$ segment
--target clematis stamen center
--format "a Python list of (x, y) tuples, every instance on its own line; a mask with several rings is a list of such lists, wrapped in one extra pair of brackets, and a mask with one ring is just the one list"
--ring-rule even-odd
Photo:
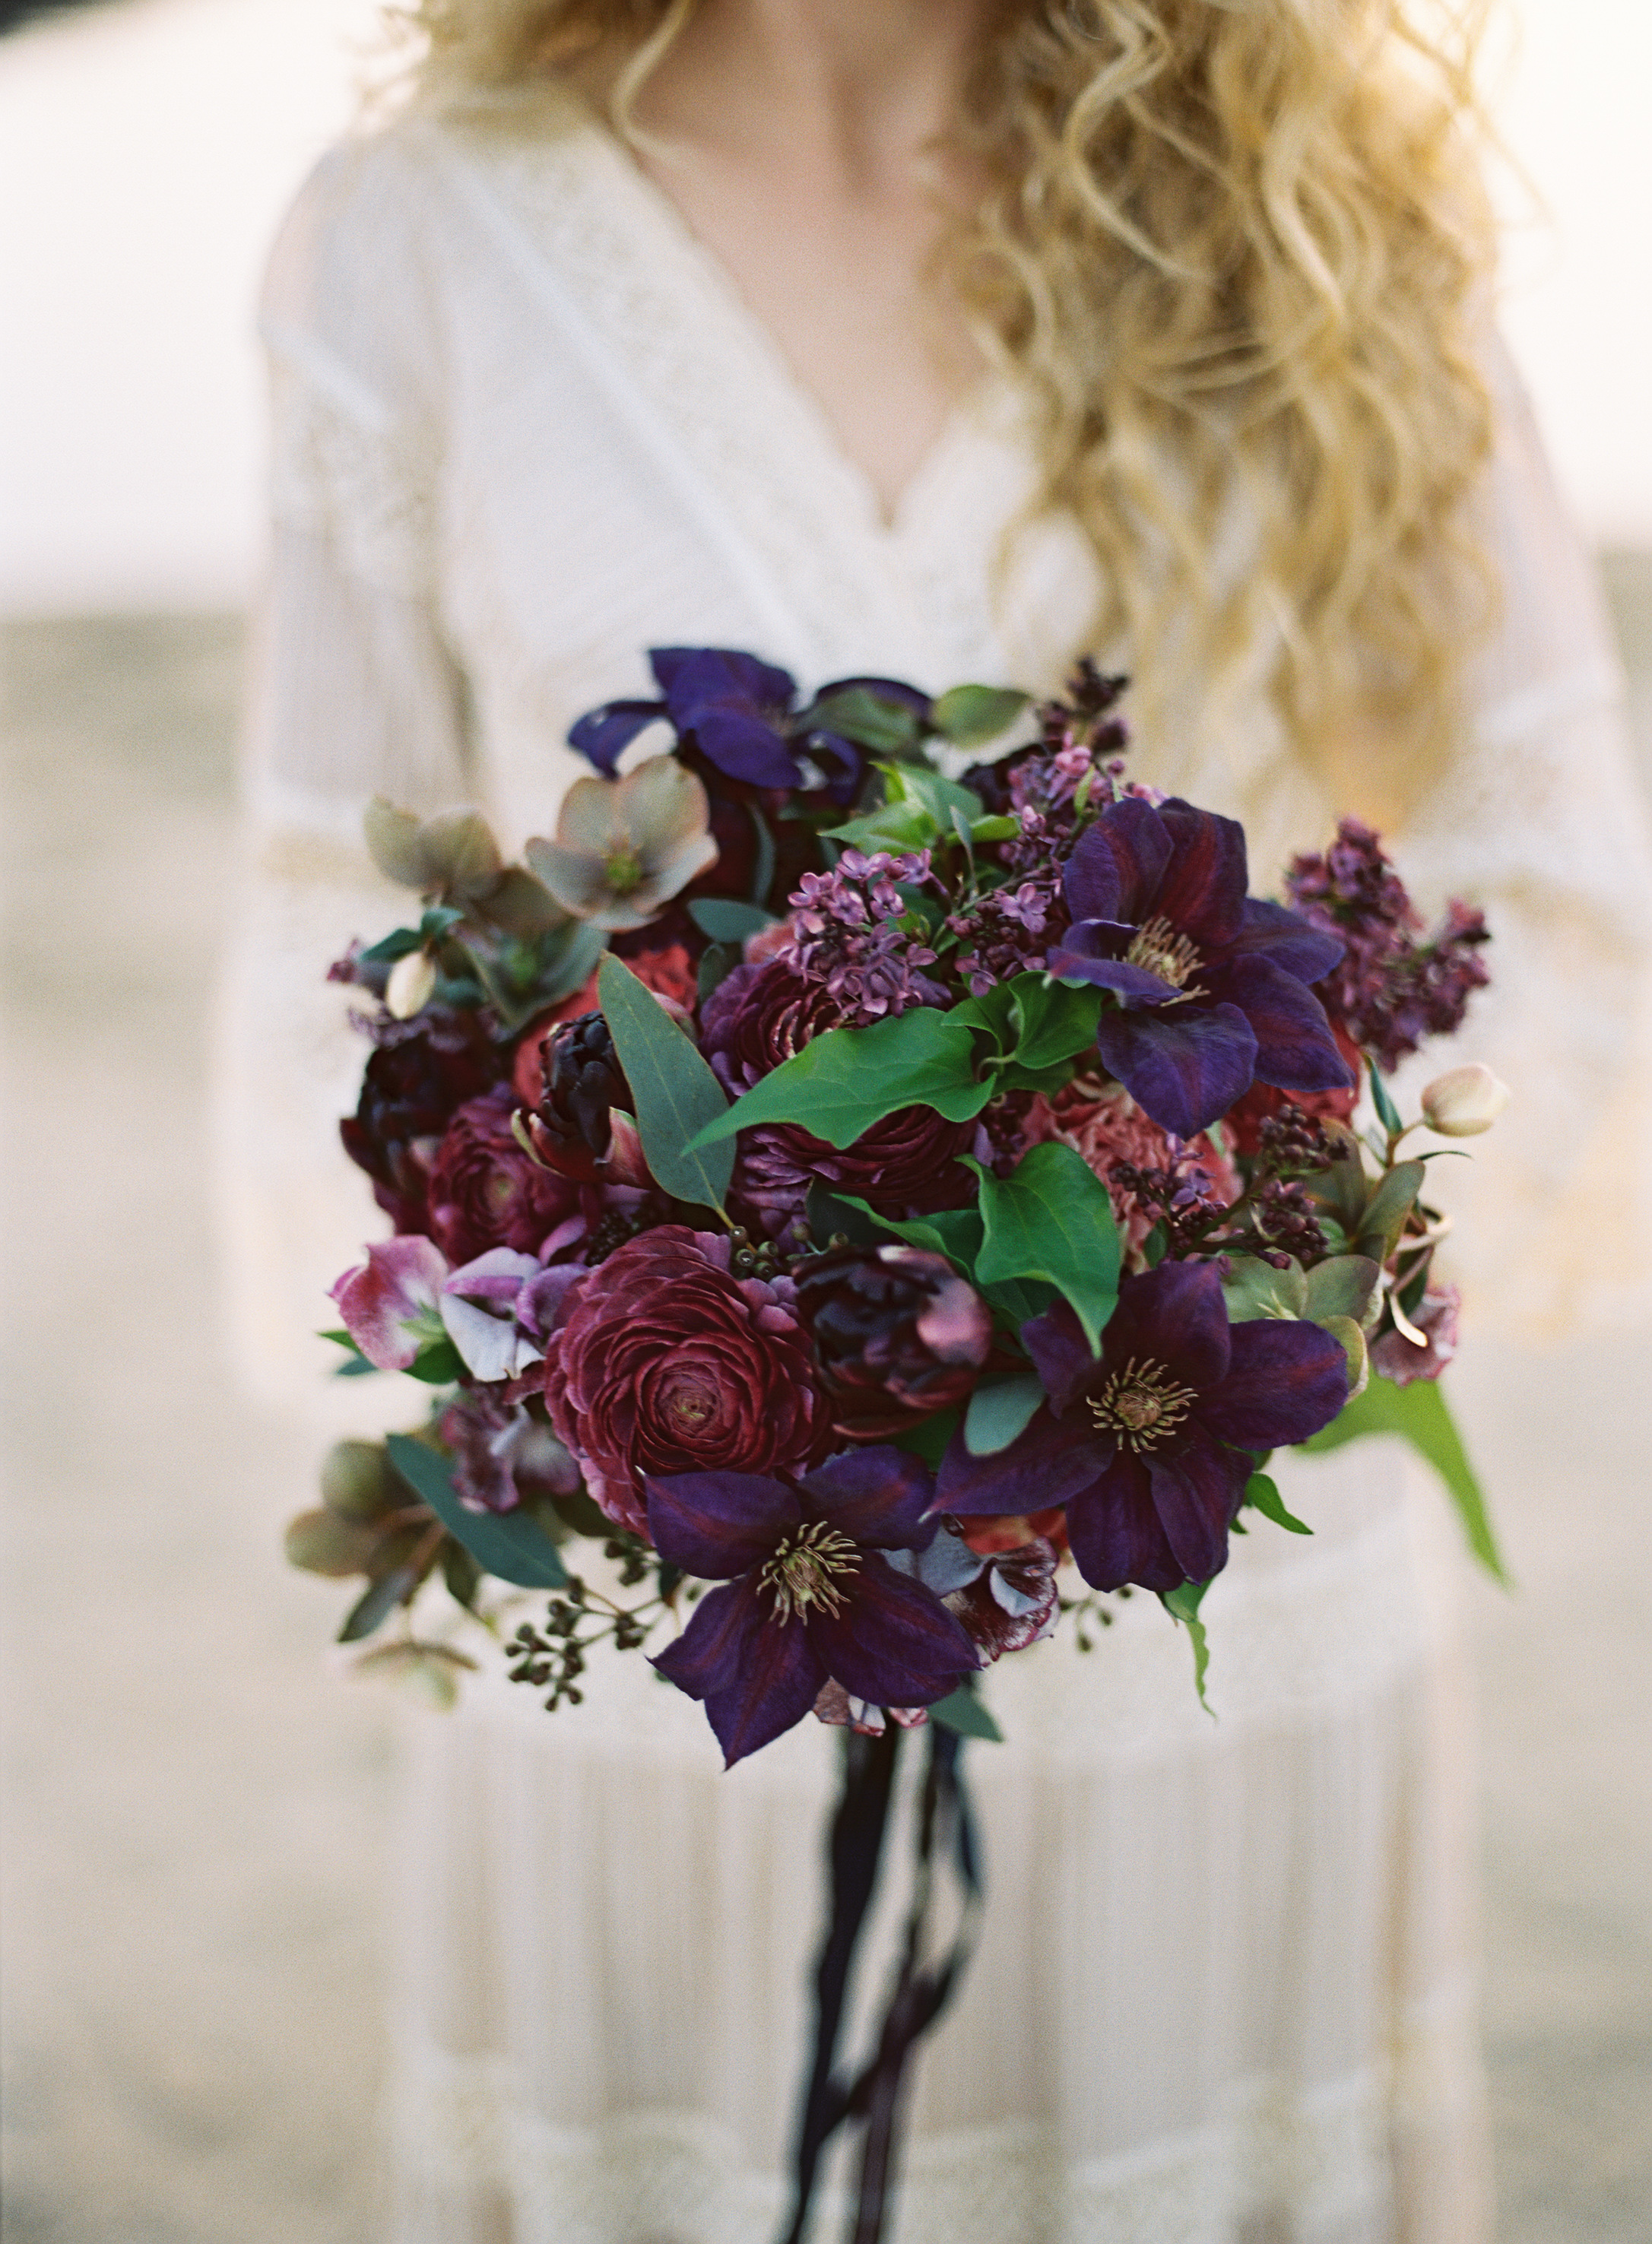
[(1149, 1450), (1181, 1427), (1196, 1396), (1197, 1390), (1177, 1383), (1165, 1367), (1151, 1358), (1138, 1363), (1134, 1357), (1110, 1376), (1100, 1396), (1090, 1397), (1089, 1409), (1099, 1428), (1114, 1433), (1134, 1452)]
[(1124, 958), (1126, 963), (1155, 975), (1179, 992), (1181, 1002), (1206, 994), (1202, 990), (1187, 987), (1201, 964), (1200, 953), (1187, 935), (1177, 932), (1164, 916), (1155, 916), (1142, 923), (1137, 929)]
[(795, 1614), (802, 1615), (811, 1605), (835, 1619), (848, 1599), (842, 1578), (859, 1571), (860, 1553), (851, 1538), (822, 1521), (807, 1521), (779, 1544), (759, 1573), (759, 1586), (770, 1592), (776, 1621), (783, 1625)]

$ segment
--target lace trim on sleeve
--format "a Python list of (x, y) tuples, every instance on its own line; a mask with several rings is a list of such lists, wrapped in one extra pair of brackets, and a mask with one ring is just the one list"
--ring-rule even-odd
[(278, 390), (272, 459), (272, 507), (275, 521), (323, 533), (349, 571), (367, 584), (410, 598), (427, 600), (434, 593), (437, 461), (435, 443), (410, 423), (396, 419), (369, 386), (312, 337), (277, 321), (266, 321), (261, 332), (273, 362)]

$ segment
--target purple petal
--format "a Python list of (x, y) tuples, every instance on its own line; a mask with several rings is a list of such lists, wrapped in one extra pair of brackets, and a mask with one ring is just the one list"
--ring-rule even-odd
[(1176, 1382), (1202, 1394), (1229, 1375), (1233, 1338), (1218, 1273), (1213, 1265), (1164, 1261), (1153, 1271), (1127, 1278), (1121, 1287), (1119, 1305), (1103, 1335), (1104, 1362), (1110, 1372), (1131, 1361), (1154, 1362), (1168, 1369)]
[(1333, 970), (1345, 953), (1345, 946), (1335, 937), (1312, 927), (1295, 911), (1271, 901), (1251, 898), (1244, 905), (1241, 932), (1232, 947), (1234, 954), (1266, 956), (1278, 966), (1304, 983), (1317, 983)]
[(1148, 1475), (1139, 1458), (1121, 1451), (1107, 1470), (1066, 1501), (1066, 1530), (1073, 1557), (1085, 1580), (1094, 1588), (1111, 1591), (1130, 1582), (1152, 1590), (1175, 1589), (1186, 1577), (1169, 1544), (1154, 1504)]
[(1154, 901), (1171, 856), (1171, 841), (1156, 810), (1140, 798), (1129, 797), (1107, 808), (1080, 840), (1067, 863), (1063, 892), (1074, 921), (1100, 919), (1127, 922), (1134, 926), (1162, 908)]
[(606, 775), (613, 777), (619, 757), (626, 747), (651, 723), (666, 713), (666, 705), (661, 701), (620, 700), (599, 707), (579, 719), (567, 733), (567, 743)]
[(1248, 880), (1247, 853), (1243, 828), (1236, 821), (1198, 808), (1175, 797), (1159, 808), (1157, 815), (1169, 833), (1173, 847), (1170, 864), (1154, 900), (1153, 912), (1168, 919), (1176, 930), (1187, 933), (1203, 953), (1227, 947), (1237, 937), (1242, 923)]
[(728, 1690), (707, 1695), (707, 1715), (723, 1750), (726, 1768), (782, 1735), (809, 1713), (829, 1676), (809, 1631), (801, 1626), (762, 1626), (755, 1632), (745, 1655), (739, 1680)]
[(1224, 995), (1242, 1011), (1256, 1038), (1256, 1076), (1266, 1084), (1284, 1089), (1310, 1091), (1349, 1087), (1354, 1080), (1336, 1042), (1322, 1004), (1308, 987), (1268, 956), (1240, 956), (1222, 979)]
[(445, 1258), (428, 1237), (409, 1234), (369, 1246), (367, 1265), (345, 1273), (330, 1290), (347, 1331), (369, 1361), (381, 1369), (404, 1369), (416, 1360), (422, 1337), (407, 1328), (437, 1308), (438, 1292), (449, 1272)]
[(934, 1487), (932, 1473), (918, 1457), (888, 1444), (875, 1444), (836, 1456), (802, 1480), (809, 1507), (862, 1546), (921, 1551), (932, 1540), (936, 1529), (935, 1519), (924, 1517), (933, 1504)]
[(937, 1482), (936, 1508), (967, 1517), (1029, 1513), (1060, 1504), (1094, 1479), (1110, 1462), (1115, 1445), (1112, 1437), (1098, 1432), (1087, 1410), (1078, 1409), (1060, 1422), (1042, 1407), (1015, 1441), (1002, 1451), (985, 1457), (974, 1457), (965, 1449), (961, 1429), (955, 1434), (943, 1458)]
[(1050, 1400), (1050, 1408), (1057, 1416), (1064, 1416), (1074, 1397), (1099, 1368), (1075, 1312), (1065, 1300), (1060, 1300), (1044, 1315), (1023, 1324), (1020, 1335)]
[(443, 1292), (479, 1301), (491, 1301), (507, 1308), (514, 1305), (525, 1283), (539, 1276), (541, 1267), (535, 1256), (502, 1247), (491, 1249), (452, 1272), (444, 1283)]
[(661, 1653), (652, 1656), (651, 1663), (689, 1697), (701, 1700), (735, 1689), (748, 1666), (751, 1641), (766, 1626), (768, 1605), (754, 1582), (743, 1582), (711, 1591), (701, 1597), (681, 1635)]
[(743, 712), (708, 706), (698, 712), (690, 728), (695, 743), (708, 760), (728, 776), (755, 787), (790, 788), (798, 785), (799, 773), (796, 757), (779, 732), (760, 718)]
[(1231, 1330), (1231, 1365), (1226, 1378), (1205, 1395), (1200, 1406), (1199, 1417), (1213, 1434), (1242, 1450), (1263, 1450), (1303, 1442), (1337, 1416), (1348, 1397), (1347, 1358), (1338, 1341), (1315, 1324), (1265, 1318), (1237, 1324)]
[(691, 724), (699, 707), (714, 703), (743, 704), (754, 710), (783, 713), (790, 709), (796, 695), (796, 680), (788, 672), (741, 651), (714, 648), (660, 647), (648, 650), (653, 673), (670, 707), (674, 723)]
[(1115, 950), (1126, 946), (1134, 929), (1108, 921), (1090, 921), (1074, 924), (1047, 958), (1047, 971), (1060, 977), (1082, 979), (1101, 988), (1112, 990), (1124, 1000), (1156, 1005), (1174, 999), (1179, 995), (1176, 986), (1115, 955)]
[(1098, 1027), (1097, 1048), (1107, 1069), (1123, 1084), (1149, 1118), (1180, 1137), (1188, 1139), (1222, 1117), (1249, 1085), (1254, 1077), (1257, 1039), (1245, 1015), (1235, 1004), (1184, 1005), (1161, 1011), (1104, 1010)]
[(734, 1473), (704, 1472), (646, 1477), (649, 1538), (663, 1558), (700, 1578), (728, 1579), (762, 1564), (802, 1516), (796, 1496), (782, 1484), (763, 1477)]
[(555, 1265), (543, 1269), (524, 1287), (516, 1304), (517, 1317), (523, 1328), (542, 1342), (562, 1320), (569, 1293), (591, 1275), (586, 1266), (577, 1264)]
[(1227, 1565), (1229, 1524), (1249, 1471), (1249, 1461), (1225, 1449), (1195, 1425), (1180, 1447), (1168, 1454), (1149, 1453), (1145, 1458), (1154, 1504), (1171, 1551), (1187, 1579), (1206, 1582)]
[(964, 1627), (930, 1591), (902, 1577), (874, 1552), (867, 1552), (857, 1574), (850, 1578), (850, 1598), (837, 1617), (811, 1607), (806, 1626), (812, 1644), (829, 1673), (852, 1695), (884, 1707), (926, 1705), (945, 1696), (978, 1665), (974, 1647)]

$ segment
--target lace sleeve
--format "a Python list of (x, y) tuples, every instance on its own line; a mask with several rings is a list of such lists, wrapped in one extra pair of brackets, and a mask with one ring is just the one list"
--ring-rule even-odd
[(385, 1225), (338, 1143), (337, 1121), (354, 1106), (365, 1048), (348, 1024), (348, 990), (326, 981), (328, 965), (357, 935), (372, 940), (404, 917), (409, 898), (378, 879), (361, 843), (361, 811), (375, 792), (427, 811), (471, 795), (463, 679), (443, 639), (439, 611), (439, 408), (432, 322), (417, 260), (416, 180), (397, 177), (394, 152), (373, 144), (335, 152), (311, 179), (283, 229), (270, 264), (261, 321), (271, 370), (273, 531), (267, 585), (255, 627), (246, 741), (242, 857), (219, 1041), (220, 1193), (236, 1359), (245, 1381), (262, 1400), (328, 1415), (330, 1368), (339, 1359), (315, 1332), (334, 1321), (324, 1290)]
[[(1398, 845), (1407, 878), (1427, 907), (1455, 893), (1485, 905), (1493, 932), (1493, 987), (1475, 999), (1454, 1055), (1484, 1059), (1510, 1083), (1515, 1099), (1491, 1134), (1471, 1143), (1473, 1161), (1432, 1164), (1439, 1196), (1459, 1218), (1454, 1263), (1475, 1297), (1476, 1315), (1533, 1335), (1645, 1307), (1652, 1261), (1652, 1206), (1641, 1146), (1652, 1087), (1652, 843), (1629, 750), (1622, 679), (1596, 578), (1555, 491), (1526, 399), (1505, 354), (1492, 364), (1502, 432), (1486, 497), (1486, 535), (1501, 575), (1501, 620), (1475, 676), (1472, 735)], [(1409, 1089), (1451, 1061), (1438, 1051), (1412, 1064)]]

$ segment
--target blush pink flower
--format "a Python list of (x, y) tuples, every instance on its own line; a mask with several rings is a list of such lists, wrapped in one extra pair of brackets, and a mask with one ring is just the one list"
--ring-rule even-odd
[(380, 1369), (405, 1369), (414, 1362), (423, 1345), (444, 1335), (438, 1299), (450, 1269), (445, 1257), (427, 1237), (404, 1234), (367, 1247), (367, 1264), (345, 1273), (329, 1291), (348, 1332), (369, 1361)]
[[(1127, 1164), (1142, 1171), (1170, 1168), (1180, 1143), (1144, 1113), (1122, 1085), (1080, 1074), (1050, 1098), (1035, 1095), (1021, 1125), (1026, 1145), (1053, 1141), (1069, 1146), (1107, 1188), (1121, 1232), (1127, 1272), (1143, 1268), (1143, 1245), (1157, 1218), (1111, 1174), (1116, 1164)], [(1209, 1179), (1209, 1196), (1228, 1204), (1238, 1198), (1243, 1186), (1232, 1161), (1202, 1132), (1188, 1146)]]

